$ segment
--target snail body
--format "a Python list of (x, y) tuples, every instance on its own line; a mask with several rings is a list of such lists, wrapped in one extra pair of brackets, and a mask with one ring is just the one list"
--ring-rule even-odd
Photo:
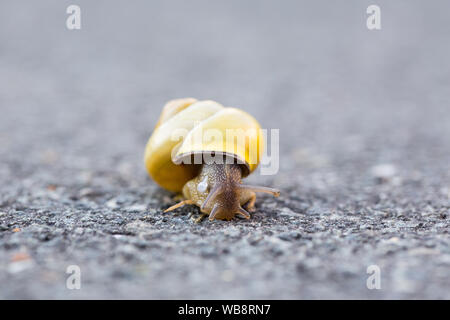
[[(199, 207), (204, 216), (209, 216), (209, 220), (220, 219), (230, 220), (237, 214), (249, 219), (250, 215), (247, 211), (254, 211), (256, 197), (255, 192), (264, 192), (278, 196), (280, 191), (270, 188), (246, 185), (242, 184), (242, 179), (254, 171), (258, 165), (262, 154), (264, 142), (260, 130), (260, 125), (251, 115), (237, 108), (226, 108), (214, 101), (198, 101), (192, 98), (170, 100), (165, 106), (153, 133), (147, 144), (144, 159), (147, 170), (150, 176), (164, 189), (182, 194), (186, 199), (167, 209), (166, 212), (173, 210), (186, 204), (192, 204)], [(229, 131), (238, 132), (237, 137), (229, 138)], [(177, 132), (185, 133), (177, 136)]]

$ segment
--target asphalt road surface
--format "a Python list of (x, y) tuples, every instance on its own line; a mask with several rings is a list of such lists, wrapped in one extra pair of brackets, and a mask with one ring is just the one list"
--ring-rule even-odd
[[(0, 298), (109, 298), (224, 299), (450, 298), (450, 34), (448, 22), (449, 1), (180, 1), (76, 1), (81, 8), (81, 30), (66, 29), (66, 9), (72, 1), (5, 1), (0, 3)], [(280, 167), (277, 175), (252, 174), (247, 181), (281, 189), (280, 198), (259, 195), (252, 219), (193, 223), (188, 214), (199, 214), (192, 205), (164, 215), (161, 211), (174, 203), (172, 195), (156, 186), (147, 175), (143, 164), (144, 147), (166, 100), (182, 97), (211, 99), (246, 110), (256, 117), (266, 129), (280, 129)], [(375, 2), (381, 7), (381, 30), (366, 29), (366, 7)], [(81, 289), (68, 289), (66, 268), (76, 265), (81, 272)], [(379, 275), (380, 289), (368, 289), (367, 278)]]

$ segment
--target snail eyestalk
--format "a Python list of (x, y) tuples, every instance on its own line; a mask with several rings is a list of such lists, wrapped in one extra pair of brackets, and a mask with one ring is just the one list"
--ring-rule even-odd
[(170, 207), (165, 210), (164, 209), (164, 213), (171, 211), (172, 211), (187, 204), (194, 204), (194, 201), (189, 199), (190, 200), (185, 200), (178, 203)]
[(261, 186), (245, 185), (240, 185), (239, 188), (245, 190), (256, 192), (271, 194), (276, 197), (277, 197), (280, 195), (280, 191), (274, 188), (265, 187)]

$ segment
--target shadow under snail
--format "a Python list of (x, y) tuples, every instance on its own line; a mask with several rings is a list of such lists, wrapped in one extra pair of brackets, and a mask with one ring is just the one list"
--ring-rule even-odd
[[(268, 193), (278, 197), (281, 192), (272, 188), (242, 184), (242, 180), (256, 169), (262, 155), (264, 140), (259, 123), (249, 114), (237, 108), (225, 107), (218, 103), (210, 100), (201, 101), (191, 98), (170, 100), (164, 107), (162, 113), (146, 146), (144, 161), (147, 170), (152, 179), (164, 189), (178, 193), (182, 193), (184, 200), (168, 208), (165, 212), (171, 211), (184, 205), (191, 204), (198, 206), (202, 214), (195, 222), (201, 221), (204, 217), (209, 216), (209, 220), (220, 219), (229, 220), (238, 215), (250, 219), (250, 213), (255, 210), (256, 192)], [(228, 133), (235, 130), (246, 134), (235, 139), (227, 138)], [(213, 157), (215, 161), (205, 161), (207, 154)], [(213, 133), (206, 139), (204, 132)], [(200, 155), (200, 162), (195, 161)]]

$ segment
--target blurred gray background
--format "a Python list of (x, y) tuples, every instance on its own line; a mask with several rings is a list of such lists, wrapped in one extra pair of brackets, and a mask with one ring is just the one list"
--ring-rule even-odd
[[(201, 0), (180, 1), (1, 1), (0, 12), (0, 298), (191, 298), (230, 299), (283, 298), (450, 298), (450, 240), (448, 236), (450, 208), (450, 38), (448, 1), (212, 1)], [(188, 206), (172, 214), (161, 214), (173, 202), (171, 194), (158, 188), (147, 176), (142, 161), (145, 144), (166, 100), (188, 96), (242, 108), (255, 116), (265, 128), (280, 128), (280, 172), (274, 176), (251, 175), (249, 181), (279, 188), (283, 192), (279, 199), (258, 196), (257, 211), (249, 221), (192, 223), (187, 214), (198, 210)], [(81, 6), (82, 30), (66, 29), (66, 9), (71, 3)], [(75, 264), (82, 269), (82, 289), (66, 289), (66, 267)], [(381, 6), (381, 31), (368, 31), (366, 8), (372, 3)], [(375, 264), (381, 268), (381, 290), (367, 290), (367, 266)]]

